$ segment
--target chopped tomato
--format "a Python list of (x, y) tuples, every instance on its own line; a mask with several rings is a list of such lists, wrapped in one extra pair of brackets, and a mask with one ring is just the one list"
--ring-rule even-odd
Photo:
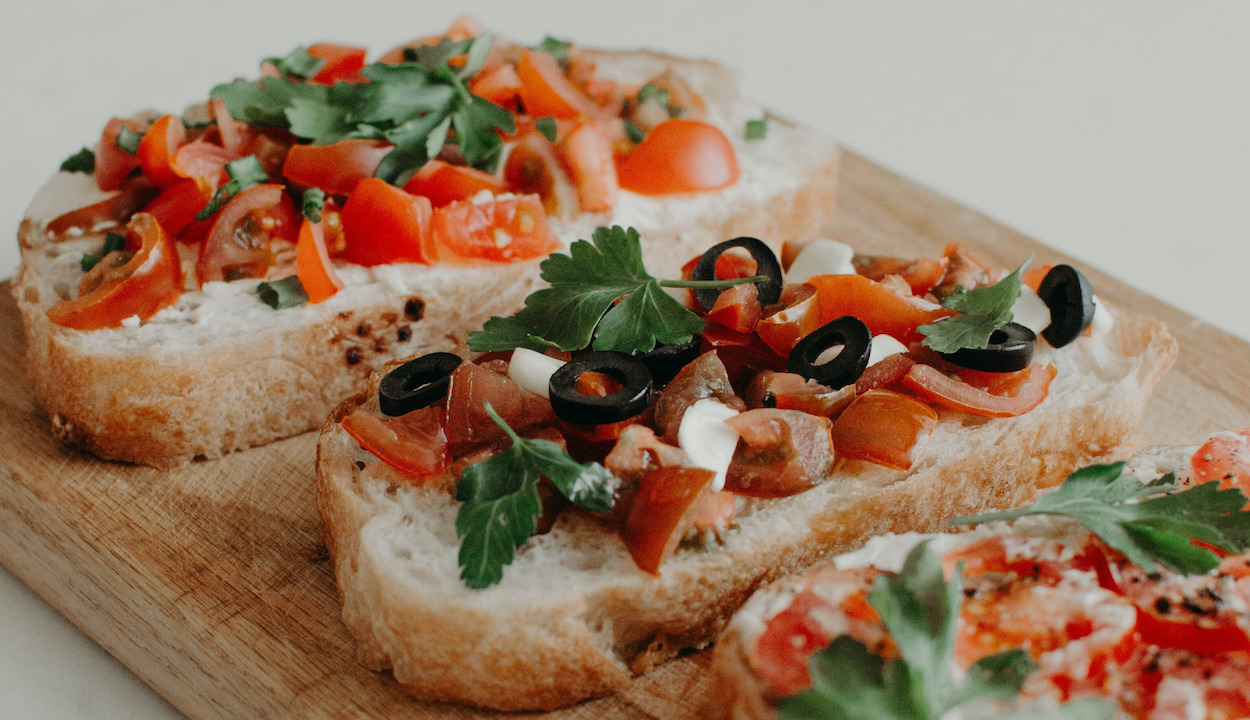
[(717, 190), (735, 184), (741, 175), (734, 149), (727, 137), (715, 126), (695, 120), (671, 119), (657, 125), (619, 166), (618, 175), (621, 188), (643, 195), (663, 195)]
[(140, 165), (145, 175), (156, 184), (165, 187), (171, 185), (181, 178), (174, 170), (171, 163), (175, 152), (184, 143), (186, 136), (185, 127), (178, 116), (164, 115), (156, 120), (144, 135), (139, 145), (138, 154)]
[(178, 300), (183, 290), (183, 275), (176, 248), (170, 237), (150, 214), (140, 213), (135, 215), (127, 226), (126, 249), (113, 252), (101, 259), (81, 281), (78, 298), (59, 302), (48, 310), (48, 317), (55, 324), (81, 330), (121, 327), (124, 319), (135, 316), (144, 321)]
[(297, 275), (311, 303), (319, 303), (331, 297), (344, 287), (336, 272), (327, 252), (323, 222), (314, 223), (305, 218), (301, 223), (296, 250), (296, 259)]
[[(758, 265), (754, 259), (748, 254), (740, 254), (732, 251), (737, 249), (732, 248), (717, 257), (714, 268), (714, 273), (717, 279), (736, 279), (752, 277), (757, 273)], [(698, 257), (693, 262), (697, 264)]]
[(57, 239), (67, 236), (92, 232), (100, 232), (120, 226), (158, 195), (160, 189), (145, 180), (131, 183), (124, 189), (113, 194), (101, 201), (70, 211), (51, 220), (46, 227), (46, 231), (50, 238)]
[(268, 175), (272, 178), (280, 177), (289, 150), (293, 145), (294, 138), (287, 133), (269, 130), (269, 134), (258, 133), (245, 141), (242, 150), (230, 150), (241, 156), (254, 155)]
[(707, 314), (708, 320), (740, 332), (749, 333), (755, 330), (762, 314), (762, 310), (758, 297), (758, 289), (755, 284), (745, 283), (727, 288), (719, 294), (713, 307)]
[(902, 383), (909, 391), (926, 400), (954, 410), (986, 417), (1010, 417), (1020, 415), (1033, 409), (1045, 399), (1051, 382), (1058, 373), (1052, 365), (1041, 366), (1035, 363), (1020, 374), (1017, 387), (1012, 394), (996, 394), (990, 390), (982, 389), (961, 380), (952, 378), (928, 365), (917, 363), (910, 368)]
[(749, 382), (748, 375), (760, 370), (784, 371), (786, 367), (786, 358), (776, 353), (760, 339), (756, 333), (740, 332), (716, 323), (708, 323), (701, 333), (703, 349), (715, 349), (733, 384)]
[(845, 274), (841, 275), (820, 275), (809, 278), (806, 282), (816, 288), (819, 300), (821, 326), (841, 316), (850, 315), (863, 321), (874, 335), (887, 334), (907, 344), (921, 340), (922, 336), (917, 329), (920, 325), (931, 323), (957, 313), (935, 303), (901, 292), (897, 289), (862, 276)]
[(835, 390), (793, 373), (764, 370), (757, 374), (751, 383), (744, 397), (749, 408), (774, 407), (780, 409), (797, 410), (817, 416), (832, 417), (838, 414), (853, 400), (855, 393), (851, 387)]
[(622, 539), (639, 569), (657, 576), (664, 560), (675, 552), (683, 536), (693, 525), (695, 509), (701, 497), (710, 492), (715, 473), (711, 470), (679, 466), (666, 466), (649, 472), (642, 480), (621, 530)]
[(728, 374), (716, 351), (708, 351), (681, 369), (662, 391), (657, 394), (653, 402), (655, 428), (669, 444), (676, 445), (677, 435), (682, 418), (689, 407), (699, 400), (710, 397), (737, 409), (746, 407), (735, 394)]
[(611, 143), (606, 135), (593, 122), (581, 122), (558, 143), (557, 150), (577, 188), (580, 208), (583, 212), (604, 212), (616, 207), (619, 186)]
[(351, 193), (362, 180), (373, 177), (382, 159), (395, 147), (384, 140), (365, 139), (345, 139), (329, 145), (294, 145), (288, 150), (281, 173), (291, 182), (307, 187), (317, 187), (332, 195), (345, 195)]
[(846, 408), (833, 424), (831, 432), (834, 446), (838, 454), (849, 458), (865, 460), (898, 470), (909, 470), (922, 454), (924, 447), (937, 424), (937, 414), (931, 407), (909, 396), (889, 390), (876, 389), (859, 396)]
[(761, 340), (780, 356), (785, 357), (801, 339), (821, 326), (819, 300), (817, 294), (813, 293), (782, 310), (759, 320), (755, 329)]
[(901, 383), (915, 361), (903, 354), (896, 354), (885, 358), (873, 365), (868, 367), (855, 383), (855, 392), (861, 394), (873, 389), (884, 388), (891, 388)]
[(1208, 624), (1190, 614), (1175, 620), (1163, 618), (1148, 610), (1138, 607), (1137, 625), (1143, 642), (1163, 647), (1179, 649), (1201, 654), (1216, 655), (1237, 651), (1250, 651), (1250, 640), (1245, 629), (1232, 622)]
[(441, 257), (473, 261), (508, 262), (543, 257), (562, 245), (549, 226), (539, 198), (534, 195), (525, 195), (478, 204), (471, 201), (454, 202), (433, 212), (432, 233)]
[(308, 56), (325, 61), (308, 82), (332, 86), (336, 81), (351, 82), (363, 82), (367, 80), (359, 73), (365, 66), (366, 49), (362, 48), (328, 43), (316, 43), (307, 49)]
[(897, 275), (907, 282), (913, 295), (922, 296), (931, 291), (940, 282), (946, 271), (949, 262), (949, 258), (922, 258), (913, 260), (884, 256), (855, 255), (853, 262), (857, 273), (874, 281), (880, 281), (889, 275)]
[(363, 409), (357, 409), (342, 419), (342, 426), (364, 449), (401, 473), (418, 478), (440, 474), (449, 464), (448, 442), (443, 428), (444, 412), (438, 405), (412, 411), (402, 416), (384, 418)]
[(272, 238), (295, 242), (298, 230), (298, 216), (282, 185), (264, 184), (245, 190), (233, 198), (218, 212), (211, 229), (202, 246), (196, 268), (198, 282), (201, 287), (208, 282), (263, 277), (276, 258), (270, 246)]
[(516, 66), (516, 72), (521, 84), (519, 92), (526, 114), (535, 117), (551, 116), (558, 118), (572, 118), (580, 116), (595, 117), (603, 115), (604, 111), (588, 96), (570, 82), (554, 58), (547, 53), (526, 49), (521, 54)]
[(102, 190), (115, 190), (120, 189), (131, 172), (140, 166), (140, 161), (137, 155), (132, 155), (117, 146), (117, 139), (123, 127), (135, 132), (142, 132), (147, 128), (144, 123), (135, 119), (125, 119), (114, 117), (106, 124), (95, 150), (95, 174), (98, 187)]
[(1041, 560), (1031, 554), (1017, 552), (1009, 553), (1002, 536), (990, 536), (966, 544), (941, 557), (943, 566), (949, 573), (960, 562), (964, 563), (964, 575), (966, 579), (988, 574), (998, 575), (1013, 574), (1020, 579), (1036, 580), (1051, 585), (1057, 584), (1071, 565), (1067, 562), (1047, 559)]
[(503, 174), (509, 188), (515, 192), (524, 194), (537, 193), (542, 199), (544, 209), (549, 217), (568, 219), (578, 213), (579, 203), (576, 190), (560, 162), (554, 145), (539, 133), (533, 132), (520, 137), (507, 157)]
[(505, 374), (491, 370), (473, 363), (463, 363), (453, 372), (448, 390), (446, 432), (453, 453), (458, 456), (470, 448), (502, 439), (506, 435), (485, 412), (485, 403), (490, 402), (496, 413), (518, 432), (530, 427), (551, 422), (555, 418), (550, 404), (545, 398), (526, 391)]
[(456, 201), (471, 199), (481, 191), (486, 190), (496, 194), (502, 193), (507, 189), (505, 183), (493, 175), (468, 166), (450, 164), (433, 158), (420, 168), (404, 186), (404, 190), (412, 194), (427, 197), (435, 209)]
[(597, 397), (605, 397), (620, 390), (622, 385), (609, 375), (595, 371), (587, 371), (578, 376), (574, 383), (574, 389), (580, 394)]
[(359, 182), (342, 208), (341, 221), (347, 244), (342, 257), (346, 261), (368, 266), (400, 262), (428, 264), (437, 258), (431, 234), (432, 206), (427, 198), (412, 195), (377, 178), (369, 177)]
[(236, 120), (230, 115), (222, 98), (213, 98), (209, 106), (210, 112), (216, 124), (221, 140), (222, 147), (226, 150), (241, 157), (251, 154), (242, 151), (251, 138), (245, 123)]
[(471, 93), (510, 110), (515, 110), (517, 101), (520, 96), (522, 84), (514, 65), (507, 63), (502, 63), (491, 69), (485, 69), (472, 78), (469, 85)]
[(942, 256), (949, 260), (946, 272), (940, 283), (932, 290), (937, 297), (942, 298), (952, 293), (959, 285), (969, 290), (988, 285), (996, 280), (996, 272), (987, 264), (978, 258), (963, 243), (954, 242), (947, 244)]
[(170, 163), (173, 173), (179, 177), (203, 180), (215, 186), (221, 184), (225, 177), (224, 166), (239, 157), (236, 153), (227, 150), (221, 146), (201, 140), (197, 140), (183, 145), (176, 151)]
[(1250, 427), (1235, 431), (1217, 433), (1205, 442), (1193, 455), (1191, 459), (1194, 480), (1198, 482), (1219, 481), (1221, 489), (1235, 487), (1241, 490), (1245, 495), (1250, 496)]
[(159, 222), (166, 233), (172, 236), (180, 233), (211, 200), (213, 193), (212, 187), (205, 183), (192, 179), (181, 179), (163, 189), (143, 210), (151, 215)]
[(828, 418), (795, 410), (763, 408), (743, 412), (724, 421), (739, 432), (741, 439), (728, 470), (725, 488), (740, 494), (759, 497), (785, 497), (809, 490), (825, 478), (832, 468), (835, 456), (830, 434), (831, 425)]

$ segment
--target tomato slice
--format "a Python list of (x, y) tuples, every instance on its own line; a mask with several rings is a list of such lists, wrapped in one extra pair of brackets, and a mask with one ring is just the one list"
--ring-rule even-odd
[(157, 119), (144, 135), (139, 145), (138, 154), (140, 165), (145, 175), (156, 184), (166, 188), (181, 179), (171, 165), (174, 153), (184, 143), (186, 136), (185, 127), (179, 117), (172, 115), (164, 115)]
[(433, 158), (420, 168), (404, 186), (404, 190), (412, 194), (427, 197), (435, 208), (441, 207), (455, 201), (468, 200), (484, 190), (497, 194), (505, 191), (507, 187), (503, 181), (493, 175), (468, 166), (454, 165)]
[(927, 300), (906, 294), (891, 286), (857, 275), (820, 275), (809, 278), (806, 282), (816, 288), (819, 299), (820, 321), (822, 325), (842, 316), (850, 315), (863, 321), (874, 335), (887, 334), (906, 344), (922, 340), (922, 336), (916, 329), (921, 326), (958, 313)]
[(507, 63), (502, 63), (495, 67), (484, 70), (476, 75), (470, 82), (470, 92), (491, 102), (502, 107), (512, 110), (516, 110), (516, 103), (520, 96), (522, 84), (514, 65)]
[(427, 198), (412, 195), (377, 178), (369, 177), (359, 182), (342, 208), (341, 220), (347, 244), (342, 257), (346, 261), (366, 266), (403, 262), (428, 264), (437, 258), (430, 231), (432, 211), (431, 203)]
[(768, 620), (753, 649), (752, 666), (772, 689), (782, 696), (794, 695), (812, 687), (808, 662), (812, 655), (829, 645), (834, 638), (823, 626), (817, 617), (823, 613), (837, 612), (836, 608), (812, 590), (805, 590), (794, 597), (788, 606)]
[(150, 214), (140, 213), (134, 216), (127, 226), (127, 248), (104, 257), (81, 281), (79, 298), (58, 302), (46, 313), (53, 323), (74, 329), (87, 330), (121, 327), (124, 319), (134, 316), (145, 321), (162, 309), (175, 303), (183, 291), (183, 275), (176, 247), (170, 237)]
[(373, 177), (382, 159), (395, 147), (384, 140), (366, 139), (346, 139), (329, 145), (292, 145), (286, 155), (281, 174), (289, 180), (304, 187), (317, 187), (332, 195), (345, 195), (351, 193), (362, 180)]
[(327, 251), (323, 222), (312, 223), (306, 218), (301, 222), (296, 250), (296, 259), (297, 275), (311, 303), (319, 303), (331, 297), (345, 286), (337, 274)]
[(1194, 480), (1198, 482), (1218, 481), (1222, 489), (1235, 487), (1250, 497), (1250, 427), (1234, 431), (1217, 433), (1207, 440), (1193, 455), (1191, 459)]
[(892, 388), (901, 382), (915, 361), (904, 354), (896, 354), (885, 358), (865, 370), (855, 384), (855, 392), (861, 394), (873, 389), (882, 388)]
[(567, 175), (551, 142), (536, 131), (520, 137), (508, 155), (504, 169), (504, 177), (511, 191), (522, 194), (538, 194), (542, 199), (544, 208), (548, 216), (563, 219), (570, 219), (578, 212), (579, 202), (576, 189)]
[(240, 157), (234, 152), (230, 151), (219, 145), (198, 139), (182, 146), (175, 152), (170, 164), (173, 173), (179, 177), (197, 179), (215, 186), (222, 184), (226, 176), (225, 165)]
[(213, 188), (207, 184), (193, 179), (181, 179), (163, 189), (143, 210), (151, 215), (159, 222), (166, 233), (172, 236), (178, 234), (194, 220), (196, 214), (210, 202), (213, 194)]
[(357, 409), (343, 419), (342, 426), (362, 447), (396, 470), (411, 477), (420, 478), (439, 474), (447, 468), (450, 457), (444, 429), (444, 411), (438, 405), (412, 411), (400, 417), (383, 418), (363, 409)]
[(910, 368), (903, 380), (903, 386), (923, 399), (954, 410), (985, 417), (1014, 417), (1030, 411), (1045, 399), (1050, 385), (1058, 372), (1049, 364), (1043, 366), (1036, 364), (1021, 372), (1020, 384), (1014, 393), (1000, 395), (948, 376), (928, 365), (917, 363)]
[(116, 142), (122, 128), (125, 127), (135, 132), (143, 132), (147, 126), (139, 120), (113, 117), (106, 125), (95, 149), (95, 174), (98, 187), (102, 190), (115, 190), (120, 189), (131, 172), (140, 166), (140, 161), (137, 155), (132, 155), (117, 146)]
[(338, 81), (349, 82), (364, 82), (368, 80), (359, 73), (365, 66), (366, 49), (357, 47), (328, 43), (318, 43), (309, 47), (307, 52), (310, 57), (321, 59), (324, 63), (314, 76), (309, 78), (309, 82), (318, 84), (331, 85)]
[(1201, 625), (1191, 616), (1175, 621), (1160, 618), (1152, 612), (1138, 607), (1137, 612), (1137, 625), (1143, 642), (1163, 647), (1179, 649), (1206, 655), (1217, 655), (1238, 651), (1250, 651), (1250, 639), (1244, 629), (1233, 623), (1220, 623), (1216, 625)]
[(607, 135), (592, 122), (581, 122), (558, 143), (557, 150), (577, 188), (580, 208), (583, 212), (604, 212), (616, 207), (619, 187), (611, 143)]
[(664, 560), (675, 552), (682, 538), (693, 523), (693, 511), (701, 497), (710, 492), (715, 473), (710, 470), (680, 466), (665, 466), (652, 471), (644, 476), (621, 531), (623, 541), (639, 569), (657, 576)]
[(820, 312), (818, 295), (813, 293), (782, 310), (759, 320), (755, 328), (760, 339), (770, 347), (778, 356), (786, 357), (801, 338), (820, 328)]
[(898, 470), (908, 470), (921, 457), (924, 448), (937, 423), (937, 413), (926, 404), (909, 396), (889, 390), (875, 389), (858, 396), (834, 422), (831, 432), (834, 446), (838, 454), (849, 458), (865, 460)]
[(558, 118), (572, 118), (580, 116), (597, 117), (604, 115), (604, 110), (594, 103), (592, 99), (570, 82), (554, 58), (548, 53), (526, 49), (521, 54), (516, 66), (516, 73), (521, 84), (519, 92), (526, 114), (535, 117), (551, 116)]
[(58, 239), (64, 236), (79, 235), (92, 232), (101, 232), (120, 226), (159, 194), (160, 189), (145, 180), (130, 183), (127, 187), (98, 202), (70, 211), (51, 220), (45, 230), (50, 238)]
[(198, 282), (200, 287), (209, 282), (263, 277), (276, 259), (270, 246), (272, 239), (279, 238), (294, 242), (298, 231), (298, 217), (283, 185), (265, 184), (245, 190), (230, 200), (219, 212), (202, 246), (196, 268)]
[(734, 149), (727, 137), (715, 126), (697, 120), (671, 119), (657, 125), (618, 167), (619, 187), (632, 192), (645, 195), (664, 195), (681, 193), (713, 191), (735, 184), (741, 175)]
[(549, 226), (540, 199), (534, 195), (525, 195), (478, 204), (470, 201), (454, 202), (433, 212), (432, 232), (441, 257), (472, 261), (511, 262), (542, 257), (561, 247), (561, 243)]
[(707, 313), (707, 319), (731, 329), (745, 333), (754, 332), (763, 312), (758, 299), (758, 288), (753, 284), (741, 284), (726, 289), (719, 294), (713, 308)]
[(856, 255), (853, 261), (857, 273), (875, 281), (881, 281), (888, 275), (897, 275), (907, 281), (913, 295), (922, 296), (931, 291), (942, 280), (950, 261), (947, 257), (910, 259), (882, 256), (862, 256)]

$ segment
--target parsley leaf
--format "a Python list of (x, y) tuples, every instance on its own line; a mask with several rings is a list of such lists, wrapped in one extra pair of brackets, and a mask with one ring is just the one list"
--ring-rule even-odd
[(540, 43), (531, 49), (550, 54), (556, 61), (562, 65), (568, 64), (568, 50), (571, 45), (569, 41), (561, 40), (547, 35)]
[(99, 255), (85, 254), (81, 257), (80, 264), (81, 269), (84, 273), (89, 271), (93, 268), (106, 256), (112, 252), (125, 249), (126, 241), (126, 237), (120, 234), (111, 232), (106, 233), (104, 243)]
[(195, 219), (201, 221), (206, 220), (216, 213), (232, 198), (243, 191), (257, 185), (268, 183), (271, 180), (255, 155), (250, 155), (226, 164), (225, 169), (231, 180), (219, 187), (214, 193), (208, 204), (195, 215)]
[(1181, 573), (1205, 573), (1218, 566), (1219, 558), (1209, 550), (1191, 543), (1191, 538), (1232, 552), (1242, 552), (1250, 547), (1250, 512), (1242, 511), (1247, 499), (1238, 488), (1219, 489), (1218, 483), (1203, 483), (1179, 492), (1173, 492), (1177, 486), (1172, 474), (1144, 484), (1134, 476), (1123, 474), (1123, 462), (1106, 465), (1094, 465), (1074, 472), (1054, 491), (1043, 496), (1030, 507), (949, 520), (950, 524), (968, 524), (1042, 514), (1066, 516), (1079, 522), (1148, 573), (1157, 573), (1156, 562)]
[(271, 63), (275, 68), (285, 76), (295, 77), (304, 80), (312, 77), (325, 65), (325, 59), (315, 58), (310, 55), (306, 47), (297, 47), (286, 56), (281, 58), (277, 57), (266, 58), (265, 62)]
[(630, 141), (637, 143), (642, 142), (645, 137), (645, 132), (639, 127), (627, 118), (623, 118), (622, 121), (625, 132)]
[(1020, 293), (1022, 272), (1030, 265), (1028, 260), (1012, 273), (993, 285), (966, 291), (962, 286), (941, 301), (942, 306), (953, 309), (962, 314), (918, 327), (925, 336), (924, 345), (938, 352), (949, 353), (965, 348), (986, 348), (993, 332), (1012, 320), (1012, 308)]
[(540, 351), (552, 346), (575, 351), (592, 344), (595, 350), (616, 350), (629, 353), (648, 352), (658, 343), (685, 343), (704, 328), (701, 319), (662, 289), (666, 287), (728, 287), (735, 284), (761, 281), (761, 277), (705, 282), (659, 280), (647, 273), (643, 265), (640, 238), (636, 229), (616, 226), (595, 229), (591, 243), (581, 239), (571, 244), (568, 255), (554, 253), (541, 263), (541, 277), (551, 285), (528, 296), (521, 311), (510, 317), (491, 317), (480, 331), (471, 332), (467, 341), (474, 351), (507, 351), (521, 346)]
[(591, 511), (609, 512), (613, 504), (613, 491), (608, 482), (609, 472), (597, 463), (576, 463), (559, 445), (547, 440), (521, 438), (494, 410), (489, 401), (484, 406), (488, 415), (513, 441), (510, 449), (492, 458), (465, 466), (456, 487), (456, 499), (462, 502), (456, 520), (457, 535), (462, 541), (459, 556), (462, 579), (469, 588), (481, 589), (500, 582), (505, 566), (511, 564), (516, 550), (536, 532), (542, 502), (537, 487), (541, 475), (547, 477), (566, 498)]
[(59, 169), (64, 172), (73, 172), (90, 173), (94, 172), (95, 166), (95, 154), (91, 149), (84, 147), (77, 153), (69, 157), (61, 164)]
[(301, 214), (311, 222), (315, 223), (320, 222), (322, 218), (321, 214), (325, 207), (325, 192), (319, 188), (311, 187), (304, 191), (301, 202)]
[(550, 142), (555, 142), (557, 137), (557, 125), (555, 119), (550, 116), (544, 116), (535, 120), (535, 128)]
[(297, 275), (292, 275), (278, 280), (262, 282), (257, 285), (257, 293), (260, 300), (275, 310), (300, 305), (308, 302), (309, 298)]
[(652, 83), (647, 83), (640, 88), (636, 95), (637, 102), (641, 104), (645, 102), (649, 99), (655, 99), (657, 103), (667, 110), (670, 107), (668, 91), (660, 89)]
[(744, 136), (746, 140), (756, 140), (763, 139), (767, 136), (768, 124), (768, 118), (765, 116), (761, 118), (748, 120), (745, 125)]
[[(923, 544), (911, 550), (898, 577), (877, 576), (869, 600), (898, 649), (900, 657), (887, 661), (850, 636), (840, 636), (810, 659), (813, 689), (786, 700), (778, 710), (782, 719), (817, 718), (837, 720), (883, 719), (888, 720), (936, 720), (948, 711), (972, 700), (991, 699), (1010, 701), (1016, 697), (1028, 673), (1037, 667), (1024, 650), (1012, 650), (983, 658), (971, 666), (960, 684), (954, 682), (952, 672), (956, 625), (962, 594), (962, 565), (958, 566), (950, 581), (944, 580), (941, 563), (936, 553)], [(1030, 711), (1007, 715), (1014, 718), (1109, 718), (1116, 708), (1108, 702), (1059, 707), (1058, 714), (1037, 714)]]
[(506, 133), (511, 134), (516, 132), (512, 114), (505, 109), (483, 98), (475, 96), (453, 115), (457, 141), (462, 154), (467, 162), (473, 167), (490, 172), (494, 171), (501, 157), (504, 144), (502, 138), (495, 129), (501, 129)]
[(132, 156), (137, 154), (144, 133), (134, 131), (127, 127), (123, 126), (120, 129), (115, 141), (116, 146)]

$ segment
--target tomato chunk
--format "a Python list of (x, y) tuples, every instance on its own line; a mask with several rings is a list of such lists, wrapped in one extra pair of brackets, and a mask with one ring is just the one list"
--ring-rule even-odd
[(907, 282), (913, 295), (921, 296), (931, 291), (942, 279), (950, 262), (948, 258), (922, 258), (913, 260), (884, 256), (862, 256), (856, 255), (853, 261), (857, 273), (875, 281), (881, 281), (888, 275), (897, 275)]
[(196, 269), (198, 282), (201, 287), (208, 282), (263, 277), (276, 259), (270, 245), (273, 238), (279, 238), (294, 242), (298, 231), (298, 216), (282, 185), (266, 184), (248, 189), (231, 199), (218, 213), (202, 246)]
[(715, 473), (711, 470), (678, 466), (666, 466), (652, 471), (643, 478), (621, 531), (622, 539), (639, 569), (658, 576), (660, 567), (664, 560), (675, 552), (682, 538), (694, 522), (694, 510), (701, 497), (710, 492)]
[(238, 158), (238, 154), (218, 145), (201, 140), (197, 140), (183, 145), (175, 152), (170, 164), (172, 172), (179, 177), (197, 179), (204, 181), (214, 186), (221, 184), (225, 178), (225, 165)]
[(520, 84), (519, 94), (527, 114), (536, 117), (550, 116), (558, 118), (572, 118), (580, 116), (596, 117), (603, 114), (603, 110), (588, 96), (570, 82), (553, 57), (546, 53), (525, 49), (516, 65), (516, 71)]
[(930, 366), (918, 363), (910, 368), (903, 380), (904, 387), (924, 399), (951, 409), (985, 417), (1010, 417), (1020, 415), (1033, 409), (1045, 399), (1051, 382), (1058, 373), (1052, 365), (1043, 366), (1035, 364), (1023, 371), (1022, 381), (1013, 394), (998, 394), (948, 376)]
[(176, 235), (194, 220), (196, 214), (210, 202), (213, 192), (211, 186), (193, 179), (182, 179), (163, 189), (159, 195), (142, 210), (154, 216), (168, 235)]
[(930, 323), (957, 313), (935, 303), (900, 292), (895, 288), (859, 275), (820, 275), (809, 278), (806, 282), (816, 288), (819, 299), (820, 321), (822, 325), (842, 316), (850, 315), (863, 321), (874, 335), (887, 334), (906, 344), (922, 340), (922, 336), (917, 329), (920, 325)]
[(845, 457), (864, 460), (899, 470), (908, 470), (921, 457), (924, 447), (937, 424), (937, 413), (926, 404), (906, 395), (889, 390), (875, 389), (858, 396), (834, 422), (831, 432), (834, 446), (837, 452)]
[(468, 166), (453, 165), (433, 158), (422, 166), (404, 186), (404, 190), (412, 194), (428, 197), (434, 208), (441, 207), (455, 201), (468, 200), (484, 190), (497, 194), (506, 191), (506, 184), (495, 176)]
[(163, 187), (171, 185), (180, 179), (171, 165), (174, 154), (186, 139), (185, 127), (179, 117), (172, 115), (164, 115), (156, 120), (144, 135), (139, 145), (138, 156), (142, 170), (149, 179)]
[(327, 251), (324, 226), (322, 222), (314, 223), (305, 218), (301, 224), (297, 243), (296, 254), (297, 275), (311, 303), (319, 303), (331, 297), (345, 286), (338, 276)]
[(347, 139), (328, 145), (293, 145), (287, 152), (281, 173), (289, 180), (304, 187), (317, 187), (332, 195), (345, 195), (354, 191), (358, 183), (367, 178), (372, 178), (383, 157), (391, 152), (393, 145), (382, 140), (364, 139)]
[(131, 171), (141, 166), (138, 155), (132, 155), (117, 146), (117, 139), (123, 127), (135, 132), (144, 132), (146, 125), (138, 120), (113, 117), (106, 125), (95, 149), (95, 174), (98, 187), (102, 190), (116, 190), (121, 188)]
[(347, 261), (366, 266), (403, 262), (428, 264), (437, 257), (430, 230), (432, 211), (431, 202), (426, 198), (412, 195), (377, 178), (370, 177), (360, 181), (342, 208), (341, 219), (347, 245), (342, 257)]
[(1217, 433), (1207, 440), (1193, 455), (1191, 461), (1194, 480), (1198, 482), (1218, 481), (1222, 489), (1236, 487), (1250, 497), (1250, 427), (1235, 431)]
[(318, 71), (310, 78), (309, 82), (326, 85), (333, 85), (336, 81), (351, 82), (363, 82), (367, 80), (359, 73), (365, 66), (366, 49), (362, 48), (329, 43), (317, 43), (308, 48), (307, 53), (311, 57), (325, 61)]
[(363, 448), (403, 474), (418, 478), (439, 474), (446, 469), (449, 463), (448, 443), (443, 429), (444, 413), (441, 407), (433, 406), (416, 410), (395, 418), (384, 418), (364, 409), (357, 409), (343, 419), (342, 426)]
[(468, 201), (454, 202), (433, 212), (432, 234), (442, 257), (471, 261), (510, 262), (543, 257), (562, 245), (550, 227), (540, 200), (535, 194), (479, 203)]
[(715, 126), (695, 120), (671, 119), (658, 124), (619, 166), (618, 177), (621, 188), (643, 195), (662, 195), (712, 191), (733, 185), (741, 175), (734, 149), (727, 137)]
[(583, 212), (604, 212), (616, 207), (619, 187), (611, 143), (606, 134), (591, 122), (582, 122), (558, 142), (558, 152), (578, 190), (579, 206)]
[(46, 227), (46, 231), (50, 238), (55, 239), (82, 233), (99, 232), (117, 227), (125, 223), (129, 218), (157, 196), (161, 190), (144, 179), (130, 184), (124, 189), (98, 202), (70, 211), (51, 220)]

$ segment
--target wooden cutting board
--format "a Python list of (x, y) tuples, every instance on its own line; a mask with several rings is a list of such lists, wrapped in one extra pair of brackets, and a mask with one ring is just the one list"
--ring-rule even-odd
[[(58, 446), (25, 384), (22, 331), (7, 282), (0, 293), (0, 523), (0, 562), (191, 718), (291, 719), (493, 717), (499, 714), (411, 702), (387, 675), (369, 672), (354, 662), (354, 644), (339, 620), (339, 605), (315, 507), (313, 471), (316, 435), (312, 433), (225, 458), (168, 471), (103, 462)], [(1063, 260), (1062, 255), (849, 152), (845, 158), (837, 215), (828, 232), (864, 252), (933, 255), (949, 241), (967, 241), (1001, 266), (1013, 265), (1032, 252), (1040, 264)], [(1138, 438), (1141, 443), (1196, 442), (1215, 429), (1250, 426), (1250, 345), (1097, 272), (1089, 273), (1100, 296), (1164, 319), (1181, 342), (1181, 357), (1152, 400)], [(548, 714), (552, 718), (694, 718), (703, 696), (708, 653), (679, 658), (638, 679), (624, 693)]]

